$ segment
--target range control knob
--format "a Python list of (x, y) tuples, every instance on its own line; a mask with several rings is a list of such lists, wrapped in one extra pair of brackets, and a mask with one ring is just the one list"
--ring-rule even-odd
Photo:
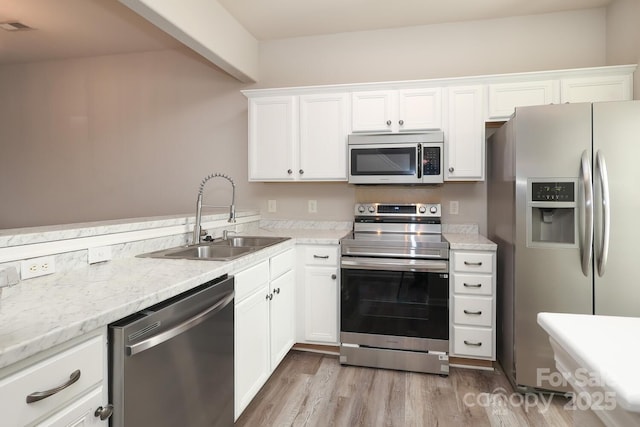
[(364, 213), (365, 211), (365, 207), (361, 205), (359, 205), (357, 209), (359, 213)]
[(436, 206), (432, 206), (430, 209), (430, 213), (435, 214), (437, 213), (437, 208)]
[(369, 213), (374, 213), (375, 211), (375, 210), (374, 206), (369, 206), (368, 209)]
[(426, 211), (426, 206), (423, 205), (419, 207), (419, 212), (420, 214), (424, 214)]

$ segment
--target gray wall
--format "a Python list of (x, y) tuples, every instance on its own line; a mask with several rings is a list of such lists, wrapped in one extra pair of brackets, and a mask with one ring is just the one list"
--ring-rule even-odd
[[(525, 17), (261, 42), (260, 66), (262, 78), (258, 85), (245, 86), (187, 51), (179, 50), (0, 66), (0, 139), (2, 150), (0, 157), (0, 228), (5, 228), (192, 212), (199, 181), (212, 171), (226, 172), (238, 181), (238, 208), (260, 208), (266, 217), (305, 219), (350, 220), (353, 202), (376, 199), (390, 201), (460, 201), (460, 216), (444, 218), (450, 222), (476, 222), (485, 228), (486, 194), (484, 183), (448, 183), (437, 189), (406, 188), (401, 192), (392, 189), (356, 188), (345, 183), (247, 183), (247, 121), (246, 100), (238, 91), (247, 88), (430, 78), (606, 65), (606, 23), (611, 21), (604, 8), (591, 10)], [(228, 191), (222, 182), (208, 185), (209, 193), (205, 196), (210, 203), (227, 203)], [(306, 214), (308, 198), (318, 199), (318, 214)], [(266, 214), (268, 199), (277, 199), (278, 213)]]

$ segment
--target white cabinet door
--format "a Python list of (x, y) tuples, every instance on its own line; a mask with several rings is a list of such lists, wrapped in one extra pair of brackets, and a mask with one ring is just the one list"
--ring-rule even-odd
[(623, 75), (617, 76), (613, 76), (586, 77), (580, 78), (567, 78), (562, 80), (561, 85), (561, 102), (565, 103), (619, 101), (631, 100), (633, 98), (632, 75)]
[(352, 132), (393, 132), (394, 116), (393, 118), (396, 100), (396, 91), (376, 91), (356, 92), (352, 94)]
[(338, 343), (338, 327), (337, 323), (338, 315), (338, 270), (334, 267), (326, 267), (306, 266), (304, 277), (305, 299), (305, 340), (315, 342)]
[(305, 95), (300, 96), (300, 131), (299, 168), (293, 172), (299, 180), (347, 180), (347, 137), (349, 132), (348, 121), (348, 103), (349, 99), (346, 93), (331, 94)]
[(509, 83), (489, 84), (489, 115), (488, 119), (492, 120), (501, 119), (506, 120), (513, 114), (516, 107), (540, 105), (555, 104), (560, 102), (560, 95), (559, 82), (555, 80)]
[(275, 369), (294, 344), (295, 338), (294, 310), (295, 306), (295, 272), (291, 270), (271, 282), (270, 319), (271, 345), (271, 371)]
[(442, 128), (442, 113), (441, 88), (426, 88), (424, 89), (414, 89), (400, 90), (398, 93), (398, 113), (397, 117), (398, 131), (438, 130)]
[(271, 97), (253, 98), (249, 100), (249, 180), (267, 181), (272, 180), (291, 180), (295, 178), (294, 172), (298, 134), (297, 111), (297, 97), (291, 96), (275, 96)]
[(95, 410), (104, 405), (103, 396), (103, 391), (102, 386), (98, 388), (78, 399), (59, 412), (55, 414), (46, 420), (38, 424), (37, 427), (103, 427), (108, 425), (108, 419), (102, 420), (95, 415)]
[(442, 129), (442, 111), (441, 88), (420, 88), (415, 89), (356, 92), (352, 94), (352, 132), (395, 132)]
[(270, 374), (269, 353), (270, 349), (269, 336), (269, 291), (268, 282), (253, 294), (235, 305), (235, 415), (236, 419), (267, 380)]
[(475, 86), (455, 87), (448, 88), (447, 105), (447, 129), (445, 133), (445, 180), (452, 181), (471, 181), (484, 179), (485, 148), (483, 102), (484, 94), (484, 86), (479, 85)]

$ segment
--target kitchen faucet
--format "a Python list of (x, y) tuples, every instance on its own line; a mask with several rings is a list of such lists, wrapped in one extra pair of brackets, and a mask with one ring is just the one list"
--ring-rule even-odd
[[(230, 214), (228, 222), (232, 223), (236, 223), (235, 204), (235, 183), (228, 175), (219, 173), (214, 173), (207, 176), (202, 180), (198, 194), (196, 207), (195, 224), (193, 231), (192, 244), (200, 244), (202, 235), (201, 220), (201, 214), (203, 203), (202, 204), (204, 186), (210, 179), (218, 177), (228, 180), (232, 186), (232, 196), (231, 205), (229, 206)], [(223, 206), (203, 205), (209, 207), (225, 207)]]

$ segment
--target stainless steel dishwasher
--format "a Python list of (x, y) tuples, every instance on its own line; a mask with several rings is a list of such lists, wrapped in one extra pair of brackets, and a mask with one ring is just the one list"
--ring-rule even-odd
[(225, 427), (234, 425), (234, 279), (226, 275), (109, 325), (110, 358), (109, 363), (110, 398), (114, 406), (111, 427), (178, 426), (199, 427)]

